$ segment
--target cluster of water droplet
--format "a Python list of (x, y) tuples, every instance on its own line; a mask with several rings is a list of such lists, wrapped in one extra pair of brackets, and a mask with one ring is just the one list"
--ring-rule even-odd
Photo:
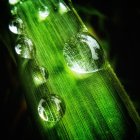
[(21, 3), (25, 0), (9, 0), (9, 2), (12, 6), (11, 13), (13, 15), (13, 19), (10, 23), (9, 26), (9, 30), (13, 33), (17, 35), (18, 35), (15, 47), (15, 51), (20, 57), (28, 59), (33, 59), (33, 58), (35, 55), (35, 48), (33, 43), (31, 39), (27, 37), (26, 33), (25, 32), (25, 27), (24, 23), (21, 18), (18, 17), (17, 12), (18, 14), (18, 10), (17, 5), (19, 4), (23, 4)]
[[(49, 74), (46, 68), (38, 65), (38, 64), (35, 60), (35, 47), (31, 39), (26, 35), (25, 30), (24, 22), (18, 16), (18, 11), (17, 6), (14, 6), (15, 5), (20, 4), (24, 1), (16, 0), (9, 0), (9, 2), (12, 6), (13, 5), (12, 9), (11, 10), (11, 14), (14, 15), (14, 19), (10, 22), (9, 27), (9, 29), (10, 31), (18, 36), (17, 39), (15, 47), (15, 51), (20, 57), (25, 59), (30, 60), (28, 65), (31, 69), (31, 73), (32, 79), (37, 87), (42, 85), (47, 82)], [(58, 96), (54, 94), (49, 94), (51, 93), (45, 92), (46, 96), (42, 98), (42, 96), (38, 104), (38, 113), (41, 119), (49, 124), (47, 124), (48, 127), (52, 127), (63, 117), (65, 110), (65, 105), (63, 100)], [(42, 4), (41, 5), (38, 10), (39, 19), (41, 20), (45, 20), (49, 14), (50, 13), (48, 7)], [(60, 11), (61, 13), (65, 11)], [(62, 7), (62, 5), (59, 6)]]
[[(61, 0), (57, 0), (45, 1), (39, 0), (40, 4), (39, 8), (38, 9), (38, 17), (40, 21), (46, 20), (48, 16), (53, 12), (50, 11), (54, 10), (52, 11), (57, 11), (57, 13), (61, 14), (61, 15), (68, 12), (70, 10), (68, 6), (62, 1)], [(52, 6), (47, 6), (47, 5), (51, 5)]]
[[(105, 63), (104, 54), (102, 49), (99, 44), (93, 36), (86, 32), (80, 32), (75, 36), (70, 39), (65, 45), (63, 49), (63, 55), (69, 69), (77, 73), (83, 74), (96, 72), (102, 69)], [(9, 28), (11, 32), (18, 35), (16, 44), (15, 49), (16, 53), (21, 57), (28, 60), (36, 58), (35, 57), (35, 47), (31, 39), (26, 36), (24, 22), (17, 15), (17, 7), (13, 7), (11, 11), (12, 14), (16, 16), (10, 24), (9, 23)], [(45, 93), (48, 95), (46, 97), (40, 98), (38, 105), (38, 113), (41, 119), (46, 122), (50, 124), (49, 126), (52, 127), (63, 117), (65, 110), (64, 102), (59, 96), (52, 94)], [(32, 72), (31, 70), (32, 78), (36, 86), (39, 86), (47, 82), (48, 78), (48, 72), (46, 68), (38, 65), (36, 62), (35, 64), (31, 66)], [(39, 20), (44, 21), (50, 14), (50, 7), (48, 7), (40, 0), (39, 0), (40, 4), (40, 5), (37, 11)], [(59, 0), (58, 0), (57, 7), (54, 8), (60, 13), (58, 14), (63, 14), (69, 11), (69, 9), (65, 3)], [(21, 0), (9, 0), (9, 3), (12, 5), (18, 4)]]

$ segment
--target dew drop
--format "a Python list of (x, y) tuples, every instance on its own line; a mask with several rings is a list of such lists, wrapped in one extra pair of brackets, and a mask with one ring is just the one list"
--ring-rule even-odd
[(88, 33), (81, 33), (74, 37), (69, 41), (69, 42), (65, 44), (63, 51), (63, 54), (66, 62), (69, 68), (73, 71), (77, 73), (82, 73), (80, 74), (89, 73), (95, 72), (101, 69), (102, 69), (103, 66), (105, 62), (104, 55), (104, 53), (102, 49), (98, 43), (94, 38), (93, 36), (92, 36)]
[(20, 18), (15, 18), (17, 19), (12, 20), (10, 24), (9, 25), (9, 30), (15, 34), (21, 34), (23, 31), (24, 27), (23, 22)]
[(9, 0), (9, 4), (11, 5), (22, 4), (24, 2), (28, 0)]
[(60, 14), (62, 14), (66, 13), (70, 10), (68, 6), (64, 3), (63, 2), (59, 2), (59, 6), (58, 10)]
[(34, 46), (32, 42), (29, 38), (23, 36), (21, 37), (17, 40), (17, 42), (15, 48), (16, 53), (21, 57), (24, 58), (32, 59), (33, 58), (35, 54), (35, 50)]
[(9, 4), (13, 5), (17, 4), (20, 0), (9, 0)]
[(49, 15), (50, 11), (49, 13), (49, 10), (47, 6), (41, 6), (38, 10), (38, 16), (40, 21), (41, 19), (41, 21), (46, 19)]
[(41, 66), (37, 66), (35, 67), (34, 67), (32, 72), (34, 83), (38, 86), (46, 82), (48, 78), (49, 75), (47, 70), (45, 70), (47, 69)]
[(52, 127), (64, 116), (65, 110), (65, 106), (64, 102), (59, 96), (52, 94), (51, 94), (47, 97), (43, 98), (39, 101), (38, 110), (39, 116), (40, 116), (42, 120), (46, 121), (48, 123), (48, 127)]
[(18, 9), (15, 5), (11, 10), (11, 14), (13, 15), (17, 15), (18, 13), (18, 11), (17, 13)]

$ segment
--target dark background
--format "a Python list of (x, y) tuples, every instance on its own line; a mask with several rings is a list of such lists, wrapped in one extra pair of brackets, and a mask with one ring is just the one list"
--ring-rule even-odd
[[(135, 106), (140, 115), (140, 101), (139, 78), (140, 74), (139, 67), (139, 61), (140, 53), (139, 49), (140, 31), (140, 7), (137, 1), (119, 0), (91, 0), (85, 1), (77, 0), (73, 0), (73, 4), (77, 11), (80, 15), (84, 22), (92, 27), (95, 31), (98, 37), (108, 45), (103, 45), (103, 46), (108, 55), (108, 58), (121, 82), (124, 86), (128, 94)], [(26, 103), (24, 97), (24, 93), (21, 85), (18, 76), (17, 68), (8, 51), (5, 45), (4, 41), (12, 43), (11, 35), (8, 30), (8, 24), (11, 18), (8, 3), (7, 5), (7, 0), (0, 0), (0, 103), (1, 111), (0, 115), (1, 125), (1, 129), (0, 134), (2, 134), (0, 139), (12, 139), (12, 138), (20, 140), (26, 139), (38, 139), (37, 134), (35, 134), (36, 131), (32, 125), (30, 117), (27, 110)], [(4, 136), (4, 138), (1, 137)]]

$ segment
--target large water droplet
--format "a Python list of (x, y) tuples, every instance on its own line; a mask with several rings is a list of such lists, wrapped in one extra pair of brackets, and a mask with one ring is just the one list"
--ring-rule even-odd
[(88, 33), (81, 33), (74, 37), (69, 41), (69, 42), (65, 44), (63, 51), (63, 54), (66, 62), (69, 68), (73, 71), (77, 73), (91, 73), (99, 70), (102, 69), (103, 66), (105, 61), (104, 57), (104, 53), (102, 49), (96, 40)]
[(39, 20), (41, 20), (41, 21), (46, 19), (49, 15), (50, 12), (47, 6), (41, 6), (40, 8), (39, 6), (38, 13)]
[(32, 73), (34, 82), (37, 86), (42, 84), (46, 82), (48, 78), (49, 75), (47, 69), (41, 66), (37, 66), (33, 68)]
[(29, 38), (22, 36), (17, 40), (17, 43), (15, 47), (15, 50), (17, 54), (21, 57), (31, 59), (33, 58), (35, 54), (35, 50), (34, 46), (32, 42)]
[(39, 101), (38, 110), (39, 115), (41, 118), (42, 119), (47, 122), (48, 122), (48, 127), (53, 127), (63, 116), (65, 112), (65, 106), (64, 102), (59, 96), (52, 94), (51, 93), (48, 97), (44, 98), (43, 98)]
[(14, 33), (15, 34), (21, 34), (23, 31), (24, 27), (23, 22), (20, 18), (17, 18), (12, 21), (11, 22), (9, 25), (9, 27), (10, 31)]

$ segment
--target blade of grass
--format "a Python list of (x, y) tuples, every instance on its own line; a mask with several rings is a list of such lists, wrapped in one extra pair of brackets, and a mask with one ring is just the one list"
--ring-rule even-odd
[[(134, 138), (138, 129), (139, 131), (140, 120), (138, 115), (125, 91), (123, 87), (110, 66), (107, 61), (106, 67), (102, 70), (94, 73), (88, 76), (79, 75), (74, 73), (70, 71), (66, 64), (64, 59), (63, 52), (64, 44), (69, 41), (69, 39), (77, 34), (82, 30), (86, 31), (86, 28), (78, 15), (73, 7), (69, 7), (67, 12), (63, 13), (53, 10), (52, 0), (44, 2), (46, 6), (50, 9), (48, 17), (44, 20), (40, 19), (38, 16), (38, 11), (41, 4), (37, 1), (30, 0), (18, 5), (18, 15), (23, 21), (25, 25), (25, 33), (32, 41), (34, 45), (36, 50), (36, 54), (34, 59), (29, 61), (17, 57), (19, 66), (19, 70), (26, 92), (26, 97), (28, 105), (29, 106), (34, 119), (44, 139), (81, 139), (85, 140), (94, 139), (115, 139)], [(38, 114), (37, 108), (40, 100), (43, 96), (47, 97), (50, 93), (56, 94), (62, 98), (65, 102), (66, 110), (62, 120), (57, 123), (54, 127), (50, 128), (48, 123), (42, 120)], [(49, 73), (49, 77), (46, 83), (39, 87), (34, 83), (34, 78), (37, 74), (33, 75), (34, 70), (33, 69), (38, 66), (42, 66), (46, 67)], [(48, 90), (44, 92), (44, 88)]]

